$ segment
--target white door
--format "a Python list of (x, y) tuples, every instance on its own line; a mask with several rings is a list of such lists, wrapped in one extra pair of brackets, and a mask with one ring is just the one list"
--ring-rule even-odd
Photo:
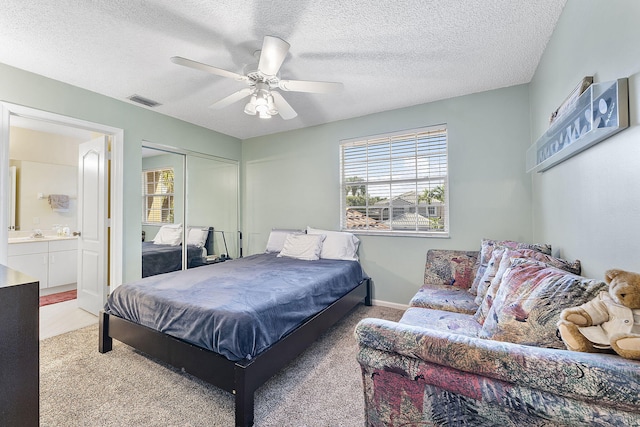
[(108, 291), (107, 274), (107, 187), (108, 183), (107, 176), (108, 155), (107, 136), (102, 136), (79, 145), (78, 208), (78, 263), (77, 298), (79, 307), (93, 314), (97, 315), (104, 305)]

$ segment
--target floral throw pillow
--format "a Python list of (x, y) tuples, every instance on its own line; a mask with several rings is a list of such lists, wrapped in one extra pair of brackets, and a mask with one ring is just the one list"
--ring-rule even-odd
[(546, 254), (551, 254), (551, 245), (547, 244), (532, 244), (512, 241), (508, 240), (498, 241), (487, 239), (482, 239), (481, 246), (481, 250), (476, 263), (476, 275), (469, 291), (476, 296), (477, 290), (491, 258), (493, 250), (497, 247), (504, 247), (512, 249), (531, 249)]
[(561, 349), (566, 347), (556, 334), (557, 324), (561, 311), (565, 308), (580, 305), (594, 298), (599, 292), (607, 287), (605, 282), (582, 277), (538, 261), (523, 258), (515, 259), (504, 274), (503, 279), (482, 328), (480, 336), (485, 338), (522, 344)]
[(577, 275), (581, 274), (581, 264), (579, 260), (572, 262), (536, 251), (528, 249), (512, 250), (506, 250), (503, 251), (496, 271), (488, 287), (481, 293), (484, 288), (480, 288), (475, 301), (479, 307), (474, 316), (479, 323), (483, 324), (492, 305), (503, 279), (504, 274), (511, 265), (515, 259), (528, 259), (541, 262)]
[(479, 306), (481, 305), (484, 298), (490, 285), (497, 273), (503, 256), (504, 252), (508, 250), (506, 247), (497, 247), (493, 249), (492, 254), (484, 273), (478, 284), (475, 300), (475, 303)]
[(474, 277), (477, 252), (469, 251), (439, 250), (428, 250), (426, 260), (424, 280), (424, 285), (443, 285), (454, 286), (463, 289), (468, 290), (472, 282)]

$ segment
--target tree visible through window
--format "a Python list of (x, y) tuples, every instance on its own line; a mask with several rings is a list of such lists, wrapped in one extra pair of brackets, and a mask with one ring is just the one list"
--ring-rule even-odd
[(448, 176), (447, 133), (445, 125), (414, 130), (341, 141), (342, 230), (352, 231), (414, 233), (438, 235), (448, 235), (448, 207), (447, 182)]
[(174, 219), (174, 172), (172, 167), (166, 169), (148, 170), (143, 172), (143, 222), (148, 223), (173, 223)]

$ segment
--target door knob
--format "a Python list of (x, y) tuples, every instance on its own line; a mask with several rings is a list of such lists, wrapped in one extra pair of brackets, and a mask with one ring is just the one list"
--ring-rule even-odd
[(74, 231), (73, 234), (73, 236), (80, 236), (81, 234), (82, 233), (78, 231)]

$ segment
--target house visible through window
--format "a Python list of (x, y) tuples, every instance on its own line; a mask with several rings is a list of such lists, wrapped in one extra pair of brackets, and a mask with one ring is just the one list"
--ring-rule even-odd
[(417, 234), (447, 236), (449, 232), (448, 219), (448, 166), (446, 125), (437, 126), (341, 141), (341, 185), (342, 191), (341, 222), (343, 230), (388, 234)]
[(174, 171), (172, 167), (165, 169), (160, 169), (143, 171), (143, 223), (173, 223), (174, 219)]

